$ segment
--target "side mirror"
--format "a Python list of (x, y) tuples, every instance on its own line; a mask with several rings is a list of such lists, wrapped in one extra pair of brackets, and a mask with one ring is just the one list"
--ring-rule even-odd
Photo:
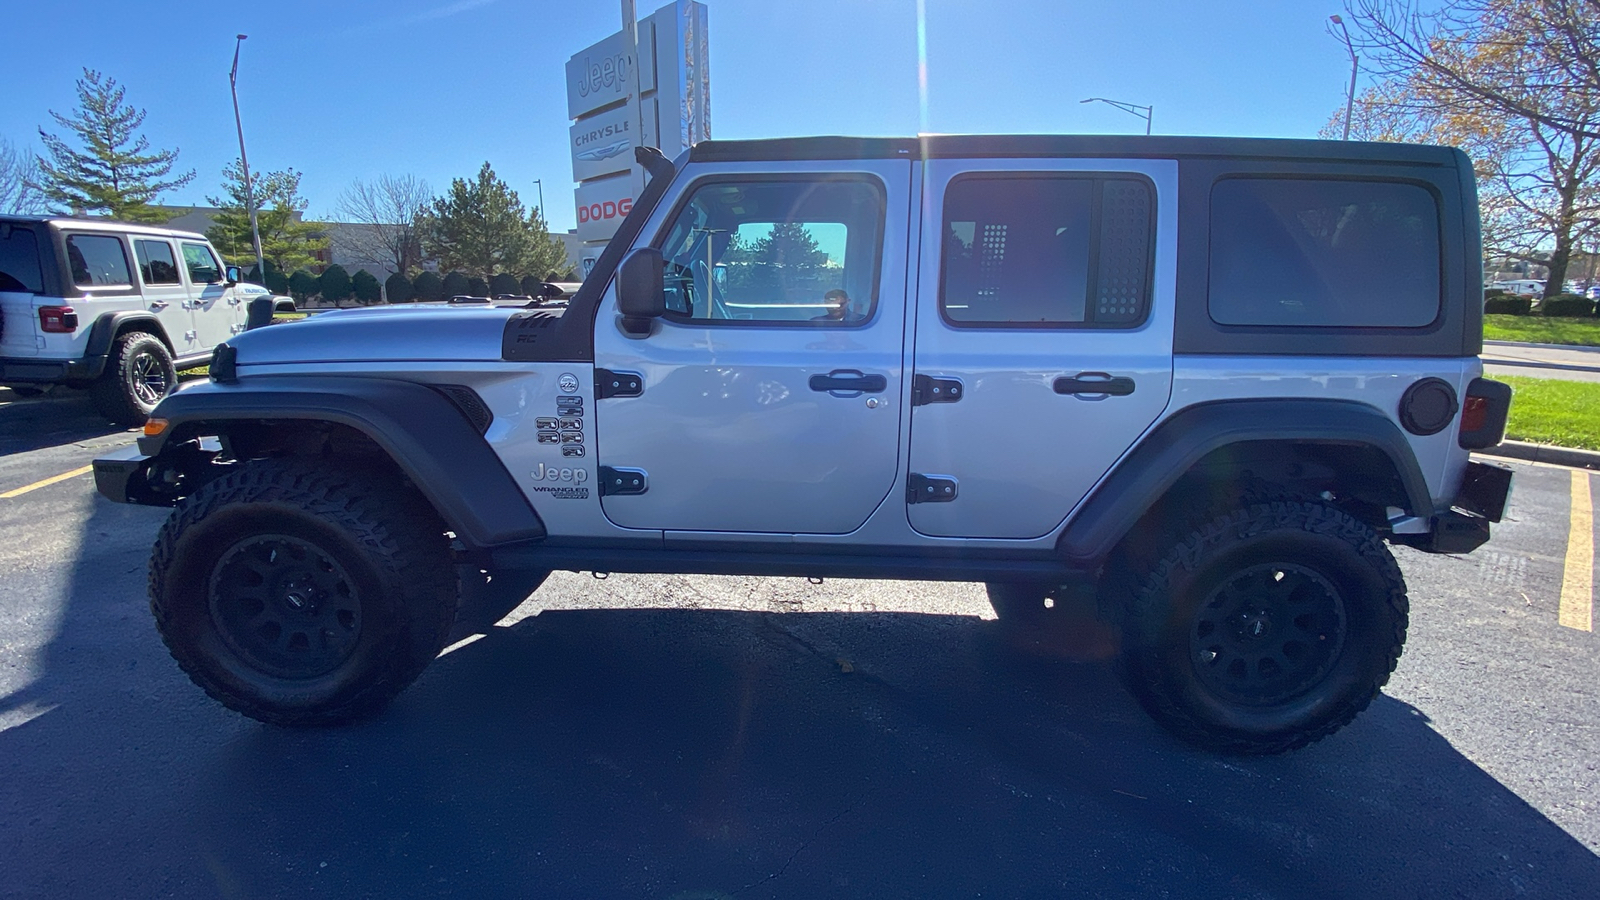
[(623, 330), (629, 334), (644, 335), (649, 334), (652, 320), (663, 315), (666, 311), (663, 281), (664, 260), (660, 251), (653, 248), (641, 248), (633, 251), (622, 263), (617, 278), (617, 299)]
[(225, 270), (225, 279), (229, 285), (234, 285), (239, 283), (244, 280), (241, 268), (237, 266), (227, 266)]

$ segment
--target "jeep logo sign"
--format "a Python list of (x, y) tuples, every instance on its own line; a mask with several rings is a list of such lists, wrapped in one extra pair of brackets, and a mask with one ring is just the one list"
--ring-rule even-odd
[(566, 74), (568, 105), (568, 117), (574, 119), (629, 96), (632, 82), (632, 61), (623, 35), (618, 32), (574, 55), (566, 64)]

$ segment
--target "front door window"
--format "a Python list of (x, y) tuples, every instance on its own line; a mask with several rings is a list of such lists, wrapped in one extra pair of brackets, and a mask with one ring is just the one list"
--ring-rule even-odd
[(664, 246), (668, 314), (681, 321), (720, 323), (755, 323), (832, 327), (858, 326), (871, 317), (876, 303), (877, 251), (884, 198), (875, 184), (864, 180), (808, 181), (712, 182), (696, 189), (670, 226)]

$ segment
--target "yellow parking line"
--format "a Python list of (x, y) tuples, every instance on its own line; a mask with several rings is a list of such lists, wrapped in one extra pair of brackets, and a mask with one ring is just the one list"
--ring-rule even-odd
[(1571, 505), (1569, 539), (1565, 560), (1564, 573), (1559, 609), (1559, 623), (1563, 626), (1585, 631), (1593, 631), (1593, 581), (1594, 547), (1592, 502), (1589, 473), (1573, 469), (1571, 473)]
[(92, 464), (58, 475), (0, 494), (0, 499), (10, 499), (30, 492), (45, 487), (89, 473), (93, 468)]

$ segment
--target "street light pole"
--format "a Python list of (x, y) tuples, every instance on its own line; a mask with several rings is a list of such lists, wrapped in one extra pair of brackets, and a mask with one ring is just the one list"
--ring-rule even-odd
[[(534, 183), (538, 186), (539, 206), (539, 212), (541, 220), (544, 220), (543, 209), (544, 203), (542, 189), (542, 179), (534, 179)], [(546, 220), (546, 227), (548, 227), (548, 223)]]
[(1329, 17), (1331, 23), (1339, 26), (1342, 33), (1342, 38), (1351, 59), (1352, 65), (1349, 87), (1347, 93), (1347, 107), (1344, 121), (1343, 140), (1349, 141), (1353, 112), (1353, 103), (1358, 71), (1359, 59), (1354, 50), (1345, 24), (1340, 16), (1336, 14)]
[(246, 204), (251, 227), (253, 246), (258, 265), (257, 270), (264, 285), (266, 281), (266, 275), (257, 219), (257, 214), (253, 196), (253, 186), (247, 159), (237, 96), (237, 73), (240, 48), (247, 35), (237, 34), (235, 54), (230, 75), (230, 82), (241, 154), (241, 164), (246, 196)]
[(1144, 119), (1146, 123), (1146, 136), (1151, 134), (1153, 115), (1153, 106), (1146, 106), (1098, 97), (1093, 97), (1080, 101), (1082, 103), (1102, 102)]

